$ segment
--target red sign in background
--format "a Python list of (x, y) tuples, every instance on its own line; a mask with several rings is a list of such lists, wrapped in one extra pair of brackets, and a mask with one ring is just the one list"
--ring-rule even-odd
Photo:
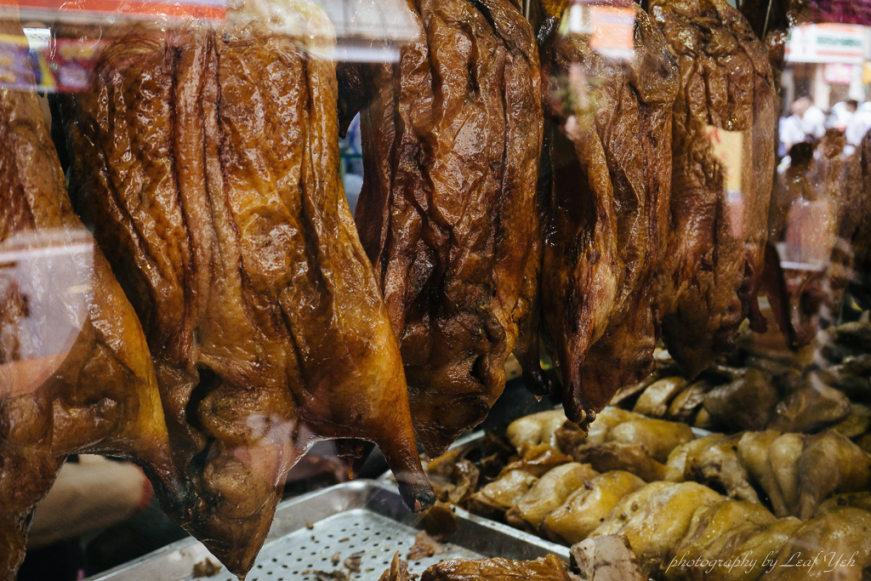
[(833, 22), (864, 25), (871, 26), (871, 0), (812, 0), (811, 5), (811, 21), (816, 22)]

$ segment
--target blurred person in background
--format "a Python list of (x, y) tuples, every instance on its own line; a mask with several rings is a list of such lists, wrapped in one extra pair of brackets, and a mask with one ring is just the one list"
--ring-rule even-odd
[(781, 155), (785, 155), (795, 144), (803, 142), (813, 142), (823, 137), (826, 130), (825, 124), (826, 120), (825, 114), (820, 108), (816, 107), (808, 97), (802, 97), (793, 102), (791, 109), (791, 115), (780, 122)]
[(845, 131), (849, 123), (857, 111), (859, 106), (858, 101), (853, 99), (837, 103), (832, 107), (832, 111), (828, 123), (828, 127)]
[(857, 111), (849, 121), (845, 129), (845, 133), (848, 144), (854, 148), (859, 146), (866, 133), (871, 129), (871, 102), (866, 102), (858, 107)]

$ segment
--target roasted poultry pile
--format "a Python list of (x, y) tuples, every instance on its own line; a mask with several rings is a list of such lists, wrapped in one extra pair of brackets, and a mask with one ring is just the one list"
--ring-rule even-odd
[(871, 326), (866, 322), (850, 322), (826, 329), (813, 345), (796, 354), (783, 350), (771, 350), (746, 336), (739, 350), (728, 357), (717, 361), (692, 382), (681, 376), (676, 365), (664, 352), (658, 351), (658, 370), (642, 382), (622, 388), (611, 401), (612, 405), (651, 417), (684, 422), (699, 428), (730, 433), (770, 429), (786, 432), (812, 433), (829, 427), (855, 442), (865, 450), (871, 451), (871, 370), (867, 353), (871, 345)]
[[(688, 426), (609, 407), (591, 424), (588, 437), (560, 411), (544, 412), (516, 420), (505, 433), (510, 446), (491, 435), (482, 450), (455, 451), (430, 463), (427, 467), (440, 498), (560, 543), (603, 542), (601, 538), (615, 535), (627, 541), (646, 576), (669, 579), (752, 579), (805, 578), (806, 572), (761, 565), (763, 556), (785, 563), (793, 553), (842, 550), (859, 555), (851, 566), (833, 564), (839, 573), (858, 580), (871, 563), (871, 547), (867, 542), (871, 520), (871, 456), (833, 430), (810, 436), (769, 431), (728, 435), (714, 434), (696, 439)], [(730, 569), (721, 562), (762, 551), (757, 563)], [(707, 572), (693, 565), (700, 558), (721, 560), (720, 566)]]

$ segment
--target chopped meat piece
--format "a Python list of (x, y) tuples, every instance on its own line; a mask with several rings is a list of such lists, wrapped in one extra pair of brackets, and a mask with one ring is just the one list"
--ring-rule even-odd
[(452, 560), (444, 561), (429, 568), (422, 574), (421, 581), (511, 581), (519, 579), (534, 579), (540, 581), (571, 581), (565, 565), (557, 556), (551, 554), (546, 557), (533, 561), (513, 561), (499, 558), (479, 560)]
[(218, 574), (222, 568), (221, 565), (213, 563), (209, 558), (195, 564), (192, 573), (192, 577), (195, 578), (212, 577)]
[(349, 581), (349, 575), (345, 571), (341, 570), (334, 570), (331, 572), (316, 570), (312, 572), (314, 574), (317, 581)]
[(393, 558), (390, 567), (383, 573), (379, 579), (379, 581), (412, 581), (416, 576), (410, 575), (408, 571), (408, 563), (399, 558), (399, 552), (396, 552)]
[(417, 561), (423, 558), (429, 557), (443, 553), (446, 549), (425, 531), (420, 531), (415, 537), (415, 542), (409, 551), (406, 558), (410, 561)]
[(352, 572), (359, 572), (361, 568), (362, 558), (365, 552), (361, 551), (352, 554), (343, 561), (343, 566)]
[[(422, 524), (426, 532), (435, 538), (442, 539), (447, 535), (457, 530), (458, 526), (455, 514), (450, 504), (437, 502), (434, 506), (421, 515)], [(473, 488), (470, 493), (474, 492)]]
[(647, 576), (643, 575), (635, 555), (630, 548), (626, 539), (615, 535), (609, 535), (587, 539), (571, 547), (571, 556), (575, 569), (579, 572), (580, 578), (586, 581), (647, 581)]

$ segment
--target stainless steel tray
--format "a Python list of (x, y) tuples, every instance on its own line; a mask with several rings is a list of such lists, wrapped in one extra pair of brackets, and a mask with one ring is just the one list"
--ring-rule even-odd
[[(362, 550), (361, 572), (349, 574), (352, 581), (377, 581), (397, 551), (404, 560), (419, 530), (418, 518), (405, 508), (395, 487), (383, 482), (362, 480), (339, 485), (283, 502), (279, 506), (268, 537), (246, 581), (316, 581), (315, 571), (331, 572), (343, 568), (342, 560)], [(514, 529), (476, 516), (456, 507), (457, 532), (449, 534), (444, 553), (409, 563), (410, 572), (419, 574), (429, 566), (446, 559), (497, 557), (526, 560), (553, 553), (568, 562), (568, 549)], [(88, 581), (191, 581), (194, 565), (208, 558), (217, 563), (202, 544), (191, 538), (170, 545), (134, 561), (88, 579)], [(223, 569), (209, 581), (233, 581), (236, 577)], [(337, 566), (331, 559), (338, 552), (340, 559)]]

